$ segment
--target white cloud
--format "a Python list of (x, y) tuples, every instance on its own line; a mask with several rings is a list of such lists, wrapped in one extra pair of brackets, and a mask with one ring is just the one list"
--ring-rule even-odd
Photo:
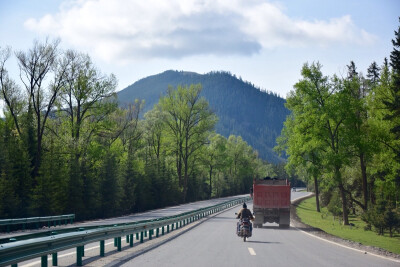
[(31, 18), (24, 23), (26, 27), (41, 34), (57, 36), (63, 40), (79, 48), (94, 52), (98, 56), (109, 62), (128, 62), (140, 59), (163, 58), (179, 58), (195, 55), (251, 55), (257, 53), (262, 49), (274, 48), (278, 46), (307, 46), (311, 45), (326, 46), (340, 44), (366, 44), (375, 42), (375, 37), (364, 30), (357, 27), (352, 21), (350, 16), (345, 16), (324, 21), (309, 21), (292, 19), (283, 13), (282, 8), (275, 4), (261, 0), (171, 0), (167, 1), (159, 0), (69, 0), (64, 3), (57, 14), (49, 14), (39, 19)]

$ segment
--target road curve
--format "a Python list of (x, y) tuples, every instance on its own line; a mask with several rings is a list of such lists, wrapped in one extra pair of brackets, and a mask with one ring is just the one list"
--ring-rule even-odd
[[(400, 266), (400, 262), (376, 256), (337, 245), (317, 238), (293, 227), (289, 229), (281, 229), (275, 224), (264, 224), (263, 228), (253, 230), (253, 236), (246, 242), (236, 236), (235, 231), (236, 221), (234, 213), (238, 208), (220, 213), (184, 234), (157, 248), (139, 256), (123, 264), (120, 263), (116, 265), (129, 266), (240, 266), (246, 265), (255, 266), (362, 266)], [(248, 208), (252, 209), (251, 203)]]
[[(374, 256), (368, 253), (347, 248), (317, 238), (296, 228), (281, 229), (275, 224), (266, 224), (260, 229), (254, 229), (253, 236), (246, 242), (235, 235), (236, 221), (234, 213), (238, 211), (241, 206), (219, 213), (219, 214), (192, 224), (176, 231), (171, 234), (140, 244), (135, 239), (135, 246), (129, 250), (129, 245), (124, 242), (125, 246), (122, 252), (116, 252), (112, 240), (106, 241), (106, 257), (98, 257), (98, 244), (94, 243), (85, 247), (85, 252), (88, 259), (83, 261), (85, 266), (209, 266), (240, 266), (249, 264), (255, 266), (400, 266), (400, 262)], [(130, 216), (130, 220), (146, 219), (154, 217), (170, 215), (197, 208), (201, 206), (211, 204), (208, 202), (199, 202)], [(59, 253), (59, 266), (73, 266), (76, 262), (75, 249)], [(40, 260), (37, 259), (19, 264), (19, 266), (29, 267), (40, 266)], [(292, 201), (310, 194), (305, 192), (292, 192), (291, 197)], [(107, 223), (116, 223), (128, 220), (127, 216), (108, 220)], [(252, 203), (248, 203), (249, 208), (252, 209)], [(49, 267), (52, 262), (49, 256)], [(94, 223), (104, 224), (104, 221)], [(146, 245), (150, 249), (143, 249)], [(157, 243), (162, 243), (161, 247)]]

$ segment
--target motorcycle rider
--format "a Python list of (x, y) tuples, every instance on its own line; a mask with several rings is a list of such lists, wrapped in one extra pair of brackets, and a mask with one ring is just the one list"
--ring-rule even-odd
[[(254, 215), (253, 217), (252, 213), (247, 207), (246, 203), (243, 203), (243, 208), (241, 209), (237, 215), (237, 219), (243, 220), (241, 219), (247, 218), (252, 221), (253, 219), (254, 221)], [(239, 231), (240, 224), (238, 221), (237, 226), (237, 230)], [(250, 222), (250, 232), (252, 232), (252, 225)]]
[(254, 218), (251, 212), (247, 207), (246, 203), (243, 203), (243, 207), (239, 212), (237, 215), (237, 219), (238, 219), (241, 218), (239, 219), (247, 218), (251, 220), (254, 220)]

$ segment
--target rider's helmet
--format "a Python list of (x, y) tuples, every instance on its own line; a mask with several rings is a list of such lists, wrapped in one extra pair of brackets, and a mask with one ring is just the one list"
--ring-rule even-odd
[(243, 208), (247, 208), (247, 207), (246, 203), (243, 203)]

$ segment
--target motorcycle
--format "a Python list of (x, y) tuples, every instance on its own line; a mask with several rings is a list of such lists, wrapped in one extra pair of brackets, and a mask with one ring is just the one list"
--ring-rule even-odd
[(242, 220), (241, 218), (237, 224), (237, 234), (239, 237), (243, 237), (243, 240), (245, 243), (247, 238), (252, 236), (252, 225), (249, 218), (243, 218)]

